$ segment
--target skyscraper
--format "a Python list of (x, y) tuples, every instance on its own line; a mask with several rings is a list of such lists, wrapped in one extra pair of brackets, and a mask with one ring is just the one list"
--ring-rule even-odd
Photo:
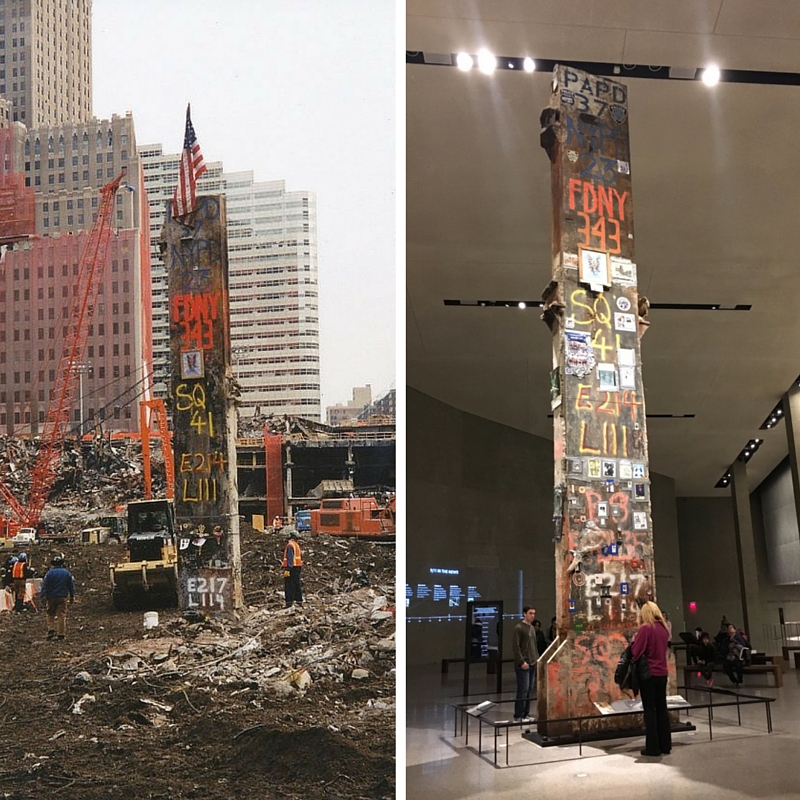
[(52, 126), (89, 120), (92, 116), (91, 103), (91, 20), (92, 0), (1, 0), (0, 5), (0, 95), (11, 102), (11, 120), (23, 122), (28, 128)]
[[(242, 388), (240, 411), (245, 417), (255, 413), (296, 415), (319, 421), (321, 417), (319, 366), (319, 320), (316, 219), (316, 198), (309, 191), (287, 191), (283, 181), (255, 182), (252, 172), (224, 173), (221, 162), (207, 162), (208, 172), (198, 181), (198, 194), (224, 192), (227, 198), (232, 360), (236, 376)], [(156, 244), (178, 179), (179, 154), (164, 154), (160, 144), (141, 146), (139, 152), (150, 209), (151, 241)], [(155, 245), (151, 251), (153, 280), (153, 345), (156, 391), (167, 376), (169, 356), (167, 297), (167, 280), (163, 263)]]

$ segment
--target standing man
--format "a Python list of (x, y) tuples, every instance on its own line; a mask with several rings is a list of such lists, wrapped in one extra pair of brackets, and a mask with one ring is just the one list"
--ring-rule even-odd
[(66, 633), (67, 602), (73, 604), (76, 592), (74, 577), (64, 564), (64, 556), (56, 555), (51, 559), (52, 566), (45, 575), (40, 588), (40, 596), (47, 602), (48, 641), (53, 639), (64, 640)]
[(303, 604), (301, 584), (302, 553), (297, 537), (297, 532), (292, 529), (289, 534), (289, 539), (285, 548), (282, 562), (284, 579), (285, 602), (286, 608), (291, 607), (293, 603)]
[(283, 526), (282, 519), (281, 515), (276, 515), (273, 520), (272, 525), (273, 529), (273, 533), (278, 534), (281, 530)]
[(517, 689), (514, 714), (514, 722), (533, 722), (529, 716), (531, 691), (535, 681), (536, 662), (538, 658), (535, 630), (533, 626), (536, 611), (532, 607), (524, 606), (522, 619), (515, 627), (513, 633), (513, 650), (517, 682)]
[(12, 587), (15, 599), (13, 611), (20, 612), (24, 611), (27, 583), (28, 578), (33, 577), (33, 572), (30, 567), (27, 560), (27, 554), (20, 551), (17, 562), (12, 565)]

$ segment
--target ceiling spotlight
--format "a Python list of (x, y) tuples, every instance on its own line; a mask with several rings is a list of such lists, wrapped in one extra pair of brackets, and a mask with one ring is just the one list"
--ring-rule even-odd
[(514, 63), (512, 62), (508, 62), (508, 68), (510, 69), (514, 69)]
[(530, 57), (526, 57), (523, 62), (523, 67), (525, 71), (530, 73), (536, 70), (536, 65), (534, 59)]
[(775, 412), (779, 415), (782, 415), (783, 412), (781, 408), (780, 408)]
[(526, 308), (526, 304), (524, 301), (520, 301), (518, 304), (518, 306), (521, 310), (522, 309)]
[(456, 62), (459, 69), (463, 71), (469, 71), (473, 66), (473, 60), (471, 56), (464, 52), (462, 52), (457, 55)]
[(478, 54), (478, 66), (481, 72), (485, 74), (492, 74), (496, 68), (497, 59), (487, 49), (481, 49)]
[(712, 64), (705, 69), (702, 74), (702, 81), (708, 86), (714, 86), (720, 81), (720, 71), (718, 67)]

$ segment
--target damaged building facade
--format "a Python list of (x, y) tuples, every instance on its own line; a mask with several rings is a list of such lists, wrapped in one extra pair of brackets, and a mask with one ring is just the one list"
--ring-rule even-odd
[(6, 210), (0, 223), (0, 240), (4, 241), (0, 271), (0, 429), (9, 434), (37, 435), (44, 419), (77, 285), (80, 258), (97, 211), (99, 188), (127, 168), (126, 182), (134, 190), (117, 193), (110, 252), (89, 332), (85, 360), (80, 369), (81, 401), (71, 412), (75, 430), (131, 431), (138, 428), (138, 400), (149, 390), (151, 373), (149, 229), (141, 225), (147, 206), (136, 149), (133, 118), (130, 114), (104, 119), (27, 130), (19, 121), (0, 131), (2, 204)]

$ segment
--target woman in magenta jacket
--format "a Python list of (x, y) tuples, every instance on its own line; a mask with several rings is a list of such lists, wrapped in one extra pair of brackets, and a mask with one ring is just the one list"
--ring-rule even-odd
[(668, 670), (667, 663), (667, 652), (670, 638), (665, 620), (658, 606), (653, 601), (647, 601), (640, 610), (640, 625), (632, 645), (632, 657), (634, 661), (645, 659), (649, 669), (650, 677), (640, 681), (640, 689), (643, 706), (646, 731), (646, 746), (640, 753), (645, 756), (655, 756), (668, 755), (671, 751), (671, 732), (666, 700), (666, 694)]

